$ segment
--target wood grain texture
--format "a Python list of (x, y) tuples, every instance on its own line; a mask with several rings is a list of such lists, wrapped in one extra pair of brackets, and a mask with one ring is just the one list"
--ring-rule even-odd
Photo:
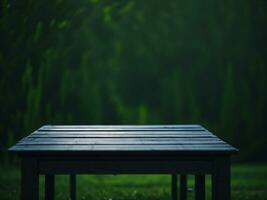
[(139, 151), (186, 152), (211, 152), (232, 153), (236, 151), (236, 149), (223, 141), (201, 126), (199, 125), (125, 125), (88, 126), (84, 125), (78, 126), (58, 126), (46, 125), (21, 140), (15, 145), (8, 150), (19, 153), (50, 152), (85, 152), (108, 151)]
[(198, 125), (66, 125), (45, 125), (38, 129), (41, 130), (81, 130), (85, 129), (90, 130), (146, 130), (165, 129), (163, 130), (172, 129), (178, 129), (182, 130), (191, 129), (204, 129), (202, 126)]
[(226, 200), (230, 199), (230, 164), (229, 159), (231, 154), (237, 152), (235, 148), (223, 141), (201, 126), (197, 125), (148, 125), (136, 126), (132, 125), (114, 126), (54, 126), (48, 125), (40, 128), (18, 142), (8, 150), (14, 152), (22, 156), (22, 188), (21, 199), (30, 200), (38, 199), (38, 174), (46, 174), (45, 187), (46, 199), (54, 199), (54, 174), (70, 174), (70, 198), (76, 200), (76, 174), (172, 174), (172, 199), (177, 200), (177, 174), (180, 174), (180, 199), (187, 200), (187, 174), (196, 174), (196, 196), (199, 200), (205, 199), (205, 178), (204, 174), (212, 174), (212, 179), (213, 189), (212, 198), (218, 200)]

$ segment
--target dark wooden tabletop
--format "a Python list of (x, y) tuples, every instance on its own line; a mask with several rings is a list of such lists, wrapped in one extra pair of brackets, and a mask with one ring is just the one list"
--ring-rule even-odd
[(206, 129), (199, 125), (116, 125), (94, 126), (71, 126), (47, 125), (40, 128), (28, 136), (22, 139), (15, 145), (9, 149), (9, 151), (21, 154), (41, 153), (65, 153), (65, 154), (77, 152), (81, 153), (104, 152), (159, 152), (164, 153), (168, 152), (183, 153), (220, 153), (227, 154), (236, 152), (238, 150), (214, 135)]

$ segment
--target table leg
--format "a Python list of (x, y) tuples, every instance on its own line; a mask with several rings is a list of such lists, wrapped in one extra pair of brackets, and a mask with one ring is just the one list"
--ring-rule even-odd
[(35, 200), (39, 199), (39, 184), (38, 165), (37, 160), (33, 158), (31, 158), (25, 157), (27, 158), (22, 158), (21, 165), (21, 200)]
[(55, 175), (51, 174), (46, 174), (45, 177), (45, 200), (54, 200), (55, 180)]
[(178, 175), (174, 174), (172, 176), (172, 200), (177, 200), (177, 176)]
[(217, 158), (214, 163), (214, 171), (212, 175), (212, 200), (230, 200), (230, 158), (228, 157), (223, 157), (221, 158)]
[(76, 175), (75, 174), (71, 174), (70, 177), (70, 196), (71, 200), (76, 200)]
[(186, 200), (187, 198), (187, 175), (183, 174), (181, 174), (180, 177), (180, 200)]
[(198, 200), (205, 200), (205, 176), (204, 174), (202, 175), (195, 175), (195, 199)]

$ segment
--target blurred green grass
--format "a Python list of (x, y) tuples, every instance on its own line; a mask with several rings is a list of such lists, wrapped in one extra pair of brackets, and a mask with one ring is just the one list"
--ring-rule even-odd
[[(77, 187), (78, 199), (84, 200), (88, 199), (93, 200), (158, 200), (167, 200), (171, 199), (170, 192), (170, 176), (164, 175), (120, 175), (116, 176), (110, 175), (78, 175)], [(233, 165), (232, 170), (232, 200), (263, 200), (267, 199), (267, 164), (239, 164), (237, 165)], [(20, 173), (18, 168), (14, 168), (7, 166), (0, 166), (0, 200), (14, 200), (19, 199), (20, 189)], [(69, 181), (68, 176), (56, 176), (56, 200), (64, 200), (69, 199), (68, 195)], [(190, 190), (188, 194), (190, 199), (194, 199), (194, 193), (192, 190), (194, 185), (193, 176), (189, 176), (189, 186)], [(40, 199), (44, 199), (43, 192), (44, 194), (44, 176), (40, 176)], [(207, 194), (209, 200), (211, 187), (210, 182), (210, 175), (207, 178)]]

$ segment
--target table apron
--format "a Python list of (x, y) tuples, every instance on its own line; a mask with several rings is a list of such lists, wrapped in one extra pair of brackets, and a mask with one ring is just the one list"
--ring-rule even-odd
[(147, 161), (143, 160), (127, 161), (111, 161), (113, 160), (105, 161), (97, 161), (83, 160), (38, 160), (38, 170), (40, 174), (68, 174), (72, 173), (79, 174), (171, 174), (169, 173), (178, 174), (211, 174), (213, 169), (213, 161), (192, 161), (188, 160), (184, 161)]

